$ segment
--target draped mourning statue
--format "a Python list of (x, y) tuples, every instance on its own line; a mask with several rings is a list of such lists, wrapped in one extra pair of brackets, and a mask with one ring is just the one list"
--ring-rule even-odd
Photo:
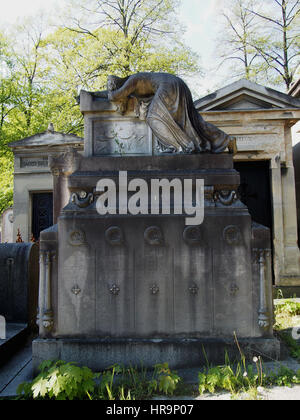
[(202, 152), (221, 153), (228, 147), (229, 152), (234, 154), (236, 151), (236, 140), (225, 133), (212, 124), (205, 122), (196, 109), (193, 102), (191, 93), (189, 89), (182, 79), (173, 75), (165, 73), (138, 73), (126, 78), (120, 78), (116, 76), (108, 76), (107, 93), (108, 99), (117, 105), (119, 110), (123, 114), (126, 112), (129, 98), (135, 98), (135, 106), (136, 116), (145, 121), (150, 127), (160, 143), (163, 151), (168, 152), (200, 153)]

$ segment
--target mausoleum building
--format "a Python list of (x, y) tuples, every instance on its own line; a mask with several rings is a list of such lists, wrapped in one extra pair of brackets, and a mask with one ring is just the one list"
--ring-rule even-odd
[(14, 219), (13, 238), (17, 238), (17, 234), (19, 229), (22, 239), (26, 242), (32, 239), (38, 240), (41, 231), (53, 225), (53, 179), (51, 171), (49, 167), (49, 158), (58, 156), (66, 152), (69, 147), (75, 148), (79, 152), (83, 151), (83, 139), (75, 135), (55, 132), (50, 125), (47, 131), (24, 139), (10, 144), (15, 159), (14, 170)]
[(237, 137), (238, 147), (238, 153), (235, 157), (235, 168), (241, 172), (241, 183), (240, 192), (242, 200), (248, 207), (252, 218), (257, 222), (271, 228), (273, 241), (273, 269), (276, 286), (300, 286), (299, 255), (297, 232), (297, 220), (295, 190), (295, 182), (291, 128), (300, 120), (300, 100), (280, 92), (248, 81), (243, 79), (219, 90), (197, 101), (196, 107), (206, 120), (216, 125), (228, 133)]

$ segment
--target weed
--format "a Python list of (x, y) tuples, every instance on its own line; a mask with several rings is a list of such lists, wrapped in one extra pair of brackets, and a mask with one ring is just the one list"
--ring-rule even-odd
[(62, 361), (46, 361), (41, 364), (40, 369), (41, 373), (34, 379), (32, 383), (23, 383), (18, 388), (17, 393), (25, 398), (42, 399), (70, 400), (79, 399), (90, 399), (90, 394), (95, 390), (95, 378), (98, 376), (89, 369), (85, 367), (81, 368), (72, 363), (66, 363)]
[(72, 400), (76, 399), (99, 400), (130, 400), (151, 398), (154, 394), (173, 395), (177, 386), (181, 379), (177, 374), (170, 369), (167, 363), (155, 365), (151, 373), (144, 368), (131, 367), (127, 368), (116, 364), (100, 373), (95, 374), (89, 369), (85, 367), (82, 368), (73, 363), (45, 361), (40, 367), (41, 373), (30, 383), (24, 383), (19, 386), (18, 391), (19, 397), (23, 399), (41, 399)]

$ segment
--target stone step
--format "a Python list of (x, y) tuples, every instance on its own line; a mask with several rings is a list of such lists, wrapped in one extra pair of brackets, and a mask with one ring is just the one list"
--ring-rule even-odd
[(15, 353), (16, 353), (25, 342), (29, 334), (29, 330), (27, 324), (15, 323), (6, 323), (6, 340), (0, 340), (0, 367)]

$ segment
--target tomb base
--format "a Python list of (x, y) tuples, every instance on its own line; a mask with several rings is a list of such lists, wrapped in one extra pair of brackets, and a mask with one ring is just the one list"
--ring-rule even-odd
[[(86, 366), (96, 372), (103, 370), (115, 364), (143, 367), (151, 369), (154, 365), (167, 362), (172, 369), (187, 368), (197, 368), (206, 365), (207, 361), (211, 364), (224, 364), (226, 353), (231, 361), (241, 360), (240, 352), (234, 338), (218, 338), (204, 337), (200, 339), (84, 339), (39, 339), (33, 342), (33, 368), (36, 375), (38, 371), (38, 366), (45, 360), (65, 360), (75, 362), (82, 366)], [(238, 340), (239, 345), (248, 362), (251, 363), (254, 356), (268, 359), (279, 360), (280, 356), (280, 342), (274, 338), (243, 338)]]

